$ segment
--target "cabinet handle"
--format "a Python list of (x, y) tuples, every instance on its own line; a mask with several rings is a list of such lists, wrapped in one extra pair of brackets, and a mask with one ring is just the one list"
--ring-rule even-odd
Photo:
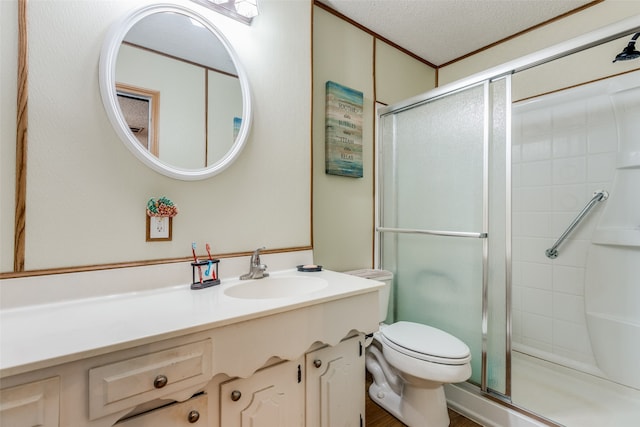
[(200, 416), (199, 412), (195, 410), (193, 410), (189, 412), (188, 417), (188, 422), (191, 423), (195, 423), (199, 420)]
[(167, 385), (168, 381), (168, 378), (164, 375), (158, 375), (155, 379), (153, 384), (156, 389), (158, 389), (162, 388)]
[(235, 402), (236, 401), (238, 401), (241, 397), (241, 392), (237, 390), (235, 390), (231, 392), (231, 400)]
[(322, 365), (322, 361), (319, 359), (315, 359), (313, 362), (313, 363), (316, 368), (320, 368)]

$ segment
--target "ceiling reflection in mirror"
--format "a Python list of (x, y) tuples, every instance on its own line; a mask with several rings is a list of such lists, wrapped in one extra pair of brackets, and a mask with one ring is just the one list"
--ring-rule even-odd
[(250, 122), (250, 101), (246, 77), (230, 45), (212, 24), (196, 13), (181, 7), (165, 6), (146, 7), (116, 26), (105, 44), (101, 58), (101, 89), (106, 108), (114, 127), (130, 150), (140, 159), (157, 171), (178, 179), (198, 179), (210, 176), (227, 167), (238, 155), (246, 139)]

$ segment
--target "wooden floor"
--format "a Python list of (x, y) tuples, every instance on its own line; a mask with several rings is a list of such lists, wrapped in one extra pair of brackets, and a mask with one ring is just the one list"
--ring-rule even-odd
[[(370, 399), (367, 391), (365, 389), (366, 401), (366, 426), (369, 427), (407, 427)], [(481, 427), (480, 425), (449, 409), (450, 427)], [(369, 373), (367, 373), (367, 383), (366, 387), (367, 390), (371, 380)]]

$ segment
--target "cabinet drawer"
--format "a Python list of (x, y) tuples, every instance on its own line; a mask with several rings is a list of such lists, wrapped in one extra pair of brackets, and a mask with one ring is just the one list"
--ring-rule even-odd
[(136, 405), (205, 383), (210, 379), (212, 350), (210, 339), (199, 342), (188, 344), (94, 368), (89, 370), (89, 404), (90, 418), (95, 419), (114, 412), (135, 407)]
[(59, 423), (59, 378), (55, 377), (46, 380), (29, 383), (6, 389), (0, 391), (0, 426), (23, 427), (57, 427)]
[(191, 426), (208, 426), (208, 400), (206, 394), (200, 394), (184, 402), (172, 404), (122, 421), (114, 425), (114, 427), (138, 427), (161, 426), (184, 427)]

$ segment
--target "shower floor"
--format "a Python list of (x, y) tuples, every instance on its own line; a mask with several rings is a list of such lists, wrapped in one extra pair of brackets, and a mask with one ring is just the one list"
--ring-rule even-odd
[(587, 374), (514, 351), (512, 355), (512, 399), (513, 403), (553, 421), (568, 427), (637, 427), (640, 423), (640, 391), (627, 387)]

